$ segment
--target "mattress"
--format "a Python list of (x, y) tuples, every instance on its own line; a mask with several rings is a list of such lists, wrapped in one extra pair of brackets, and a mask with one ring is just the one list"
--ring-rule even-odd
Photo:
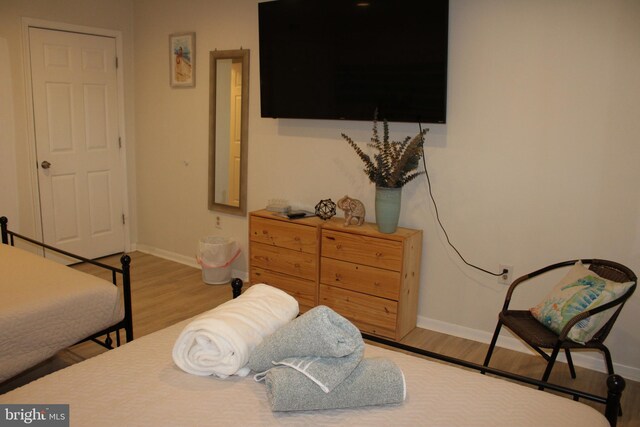
[(346, 425), (369, 426), (558, 426), (567, 427), (608, 426), (606, 419), (593, 408), (569, 399), (447, 365), (382, 348), (366, 345), (365, 357), (388, 357), (399, 365), (406, 377), (407, 397), (404, 404), (336, 410), (278, 413), (269, 410), (264, 383), (256, 383), (251, 376), (224, 379), (191, 375), (177, 368), (172, 361), (173, 344), (185, 325), (186, 321), (134, 341), (116, 349), (54, 373), (4, 395), (0, 395), (0, 404), (69, 404), (71, 425), (111, 426), (116, 425), (139, 426), (257, 425), (308, 426), (331, 426)]
[(0, 244), (0, 383), (52, 356), (58, 351), (73, 344), (120, 321), (124, 315), (119, 289), (110, 282), (76, 270), (12, 246)]

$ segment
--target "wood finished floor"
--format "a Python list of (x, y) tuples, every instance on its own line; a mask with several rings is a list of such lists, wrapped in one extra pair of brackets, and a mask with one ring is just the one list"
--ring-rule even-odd
[[(212, 308), (230, 299), (231, 293), (229, 286), (203, 284), (201, 270), (139, 252), (132, 252), (131, 257), (133, 316), (135, 337), (141, 337)], [(417, 328), (403, 339), (403, 343), (439, 353), (482, 364), (488, 345), (423, 329)], [(92, 343), (85, 343), (59, 353), (56, 357), (9, 384), (0, 387), (0, 393), (52, 371), (96, 355), (105, 350)], [(541, 357), (503, 349), (497, 347), (491, 362), (492, 367), (530, 377), (540, 378), (545, 366)], [(606, 395), (606, 374), (576, 367), (577, 377), (574, 381), (570, 378), (566, 364), (558, 363), (551, 375), (550, 382), (600, 395)], [(640, 427), (640, 382), (628, 381), (622, 400), (623, 416), (618, 419), (618, 427)], [(107, 264), (119, 266), (119, 257), (115, 256), (102, 260)], [(97, 274), (94, 266), (78, 266), (79, 270)], [(592, 404), (598, 411), (603, 411), (602, 405)]]

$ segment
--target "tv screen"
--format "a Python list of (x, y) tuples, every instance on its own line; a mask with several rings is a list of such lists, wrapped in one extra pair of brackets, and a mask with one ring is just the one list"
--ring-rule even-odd
[(379, 120), (406, 122), (446, 123), (448, 27), (448, 0), (280, 0), (259, 4), (260, 71), (261, 117), (323, 119), (372, 120), (377, 109)]

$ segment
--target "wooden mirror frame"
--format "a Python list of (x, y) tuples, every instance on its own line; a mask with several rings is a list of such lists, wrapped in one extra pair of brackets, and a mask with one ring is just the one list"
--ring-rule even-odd
[[(250, 50), (246, 49), (238, 50), (210, 51), (210, 86), (209, 93), (210, 97), (209, 114), (209, 168), (208, 191), (208, 206), (210, 210), (245, 216), (247, 209), (246, 203), (247, 198), (248, 134), (249, 85), (249, 66)], [(216, 164), (216, 97), (217, 59), (241, 59), (242, 65), (242, 99), (241, 112), (240, 175), (239, 206), (235, 206), (216, 202), (215, 195), (216, 184), (215, 180)]]

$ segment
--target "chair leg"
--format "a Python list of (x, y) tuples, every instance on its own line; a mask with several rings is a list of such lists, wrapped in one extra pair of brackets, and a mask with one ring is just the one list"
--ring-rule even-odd
[[(560, 349), (560, 343), (558, 343), (553, 349), (552, 353), (550, 357), (546, 368), (542, 378), (541, 381), (546, 382), (547, 382), (558, 354)], [(540, 385), (539, 390), (543, 390), (545, 388), (541, 386)]]
[[(600, 350), (602, 350), (604, 354), (608, 372), (609, 376), (614, 374), (614, 369), (610, 352), (606, 346), (602, 345), (601, 346)], [(618, 416), (622, 417), (622, 409), (621, 404), (618, 411)]]
[[(488, 350), (483, 364), (484, 367), (488, 367), (493, 352), (501, 329), (502, 323), (499, 319), (493, 336)], [(482, 370), (481, 373), (483, 374), (486, 372)]]
[(576, 378), (576, 374), (574, 366), (569, 348), (565, 348), (565, 353), (571, 376), (572, 380)]
[(613, 375), (615, 373), (610, 352), (606, 346), (602, 345), (601, 350), (602, 350), (604, 354), (608, 372), (609, 375)]

